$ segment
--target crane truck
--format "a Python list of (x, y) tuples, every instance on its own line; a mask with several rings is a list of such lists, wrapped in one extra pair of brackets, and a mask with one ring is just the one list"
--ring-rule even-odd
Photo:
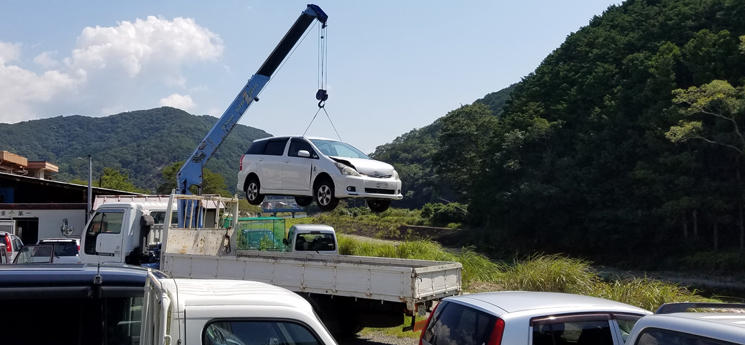
[[(178, 190), (169, 196), (145, 196), (124, 201), (100, 204), (86, 226), (80, 256), (83, 263), (114, 262), (155, 266), (175, 278), (203, 278), (259, 281), (286, 288), (307, 299), (329, 330), (335, 333), (355, 333), (366, 327), (390, 327), (402, 325), (404, 314), (423, 315), (435, 300), (461, 293), (461, 263), (319, 254), (268, 252), (238, 249), (236, 226), (238, 219), (237, 198), (191, 195), (188, 188), (201, 185), (203, 167), (262, 89), (281, 63), (313, 21), (318, 19), (325, 27), (327, 16), (316, 4), (308, 6), (256, 74), (249, 81), (177, 174)], [(323, 102), (327, 96), (320, 89), (316, 96)], [(179, 221), (170, 221), (175, 212)], [(233, 219), (225, 226), (227, 218)]]

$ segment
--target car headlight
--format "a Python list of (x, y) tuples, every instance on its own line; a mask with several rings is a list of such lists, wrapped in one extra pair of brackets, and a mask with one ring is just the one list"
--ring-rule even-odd
[(342, 163), (336, 162), (334, 162), (335, 165), (339, 170), (342, 175), (356, 176), (360, 176), (360, 174), (354, 169)]
[(396, 170), (394, 170), (393, 173), (393, 178), (396, 180), (400, 180), (399, 174), (398, 174)]

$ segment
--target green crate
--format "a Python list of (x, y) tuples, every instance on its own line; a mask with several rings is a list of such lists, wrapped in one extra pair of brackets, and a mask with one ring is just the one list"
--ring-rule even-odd
[[(284, 245), (282, 241), (285, 236), (285, 219), (276, 217), (264, 217), (246, 218), (239, 218), (236, 230), (238, 235), (237, 240), (237, 249), (254, 250), (279, 251), (284, 251)], [(224, 223), (224, 227), (229, 227), (232, 221), (232, 218), (227, 218)]]

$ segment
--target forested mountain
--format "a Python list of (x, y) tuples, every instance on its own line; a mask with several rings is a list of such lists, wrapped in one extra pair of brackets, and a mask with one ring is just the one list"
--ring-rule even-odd
[[(161, 183), (161, 170), (170, 164), (187, 159), (218, 119), (210, 116), (194, 116), (176, 108), (162, 107), (156, 109), (128, 112), (104, 117), (68, 116), (29, 121), (13, 124), (0, 124), (0, 149), (19, 154), (31, 160), (46, 160), (58, 165), (60, 169), (57, 179), (67, 181), (76, 178), (87, 180), (88, 168), (87, 154), (93, 156), (94, 179), (98, 177), (105, 167), (118, 169), (128, 174), (135, 186), (154, 191)], [(224, 176), (229, 190), (234, 192), (240, 158), (252, 141), (270, 135), (262, 130), (238, 124), (205, 167)]]
[[(419, 129), (414, 129), (396, 138), (393, 142), (379, 146), (371, 156), (376, 159), (393, 164), (400, 175), (403, 183), (402, 191), (405, 196), (403, 200), (393, 202), (394, 207), (420, 208), (425, 204), (431, 202), (446, 202), (455, 197), (452, 186), (447, 179), (442, 178), (433, 170), (432, 161), (433, 155), (439, 151), (439, 137), (442, 124), (440, 118), (433, 123)], [(499, 117), (512, 92), (518, 84), (514, 84), (499, 91), (488, 94), (483, 98), (475, 101), (474, 104), (485, 104), (493, 114)]]
[[(447, 181), (459, 201), (468, 203), (470, 225), (484, 230), (484, 243), (495, 248), (525, 248), (594, 255), (658, 259), (668, 254), (681, 255), (702, 250), (745, 249), (743, 169), (745, 161), (745, 90), (745, 0), (630, 0), (612, 7), (573, 34), (515, 87), (499, 118), (481, 104), (467, 105), (450, 113), (431, 126), (410, 133), (378, 149), (375, 156), (388, 157), (399, 168), (430, 161), (435, 178)], [(426, 155), (411, 159), (398, 152), (395, 143), (413, 146), (405, 151), (426, 150)], [(418, 139), (428, 131), (439, 133), (433, 139)], [(409, 144), (413, 138), (427, 143), (423, 147)]]

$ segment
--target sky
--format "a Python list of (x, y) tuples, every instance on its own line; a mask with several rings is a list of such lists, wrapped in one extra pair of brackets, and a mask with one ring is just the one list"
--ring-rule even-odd
[[(319, 25), (314, 25), (254, 102), (238, 123), (264, 130), (273, 135), (306, 135), (341, 139), (367, 153), (411, 130), (422, 127), (460, 107), (521, 80), (532, 71), (573, 32), (620, 0), (564, 0), (382, 1), (318, 0), (317, 4), (329, 15), (326, 40), (327, 51), (326, 86), (329, 96), (325, 108), (334, 126), (321, 111), (311, 126), (311, 120), (319, 109), (315, 97), (319, 84)], [(170, 105), (196, 115), (221, 116), (245, 84), (265, 60), (307, 5), (308, 1), (115, 1), (20, 1), (0, 0), (0, 103), (0, 123), (11, 123), (67, 115), (103, 116)]]

